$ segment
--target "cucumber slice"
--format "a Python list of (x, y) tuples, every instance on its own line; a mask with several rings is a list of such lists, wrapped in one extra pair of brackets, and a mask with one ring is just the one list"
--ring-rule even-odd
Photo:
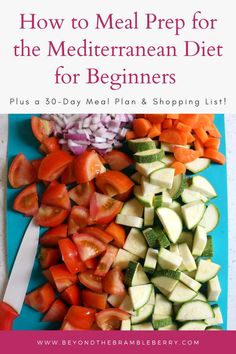
[(137, 311), (136, 311), (134, 315), (131, 316), (131, 323), (133, 324), (137, 324), (141, 323), (145, 321), (152, 315), (154, 306), (149, 304), (147, 304), (145, 305)]
[(130, 178), (136, 183), (139, 184), (141, 183), (141, 174), (138, 172), (134, 172), (136, 173), (132, 174)]
[(128, 320), (123, 320), (121, 321), (121, 325), (120, 330), (127, 330), (127, 331), (131, 330), (131, 323), (130, 319), (126, 319)]
[(195, 228), (202, 218), (204, 214), (206, 208), (205, 204), (201, 201), (196, 201), (183, 205), (181, 208), (184, 221), (187, 228), (187, 229), (191, 230), (191, 229)]
[(148, 303), (149, 304), (154, 306), (155, 304), (155, 294), (154, 287), (153, 287), (150, 297)]
[(108, 300), (107, 298), (108, 303), (112, 305), (114, 307), (118, 308), (124, 299), (126, 295), (109, 295)]
[(191, 248), (192, 250), (193, 238), (193, 234), (190, 232), (183, 231), (180, 235), (180, 236), (177, 242), (180, 244), (181, 243), (187, 243), (187, 244), (190, 250)]
[(184, 272), (183, 270), (184, 273), (190, 277), (190, 278), (195, 279), (196, 271), (197, 270), (195, 270), (191, 272), (189, 272), (185, 270)]
[(183, 260), (183, 262), (182, 262), (185, 269), (190, 272), (196, 270), (197, 268), (197, 266), (193, 257), (189, 249), (187, 244), (185, 243), (183, 243), (178, 245), (179, 253)]
[(184, 303), (191, 300), (196, 296), (196, 292), (191, 289), (182, 283), (180, 281), (169, 295), (168, 298), (171, 302)]
[(186, 168), (191, 172), (195, 174), (196, 173), (202, 172), (204, 170), (209, 167), (211, 162), (210, 159), (206, 158), (198, 158), (193, 161), (185, 164)]
[(146, 285), (141, 285), (130, 287), (128, 290), (134, 310), (137, 310), (144, 306), (148, 301), (152, 292), (153, 288), (153, 285), (151, 284), (144, 284)]
[(170, 325), (159, 328), (159, 332), (161, 330), (168, 330), (173, 331), (178, 329), (176, 324), (173, 323)]
[(172, 203), (172, 199), (169, 193), (165, 190), (162, 193), (162, 204), (161, 206), (165, 207), (169, 207)]
[(208, 260), (201, 259), (198, 264), (197, 272), (196, 273), (195, 280), (200, 282), (203, 283), (208, 281), (216, 276), (220, 269), (220, 265), (217, 264), (212, 262), (206, 261)]
[(169, 250), (170, 252), (175, 254), (179, 256), (180, 256), (179, 249), (178, 250), (178, 245), (176, 244), (171, 244)]
[(153, 273), (155, 271), (157, 263), (158, 254), (158, 250), (151, 248), (149, 248), (146, 254), (143, 270), (148, 273)]
[(147, 243), (149, 247), (154, 248), (157, 246), (157, 242), (158, 238), (156, 233), (153, 228), (148, 228), (142, 231)]
[(156, 210), (156, 211), (159, 218), (167, 234), (169, 239), (174, 243), (176, 243), (182, 231), (183, 225), (182, 226), (182, 221), (181, 219), (175, 211), (169, 208), (161, 207)]
[(219, 211), (215, 205), (214, 204), (210, 204), (207, 208), (199, 224), (201, 226), (205, 227), (207, 233), (208, 233), (214, 230), (217, 225), (219, 221)]
[(196, 297), (194, 298), (194, 302), (196, 300), (200, 300), (206, 302), (207, 302), (207, 300), (205, 296), (201, 293), (198, 292)]
[(161, 294), (156, 294), (155, 304), (153, 314), (155, 315), (172, 316), (173, 311), (172, 304), (166, 297)]
[(149, 322), (145, 322), (145, 323), (133, 325), (131, 326), (131, 330), (146, 330), (144, 331), (150, 330), (154, 330), (154, 329), (151, 323)]
[(165, 188), (171, 189), (173, 184), (175, 171), (173, 168), (169, 168), (169, 167), (167, 168), (163, 168), (155, 171), (150, 174), (150, 183)]
[(207, 330), (222, 330), (224, 329), (220, 326), (211, 326), (207, 328), (205, 329)]
[(179, 174), (181, 175), (174, 176), (172, 187), (168, 187), (169, 189), (169, 193), (172, 199), (177, 199), (179, 197), (186, 187), (187, 186), (185, 177), (183, 176), (185, 175)]
[(213, 251), (213, 245), (212, 236), (207, 236), (207, 243), (205, 248), (202, 254), (202, 257), (209, 257), (209, 258), (213, 257), (214, 252)]
[(206, 246), (207, 242), (207, 235), (205, 227), (198, 225), (195, 232), (193, 242), (192, 255), (195, 256), (201, 256)]
[(151, 280), (151, 281), (155, 286), (155, 287), (163, 289), (169, 292), (170, 292), (174, 289), (178, 282), (180, 277), (180, 272), (176, 272), (172, 271), (162, 270), (163, 271), (158, 271)]
[(191, 289), (197, 293), (200, 288), (202, 284), (193, 279), (187, 275), (185, 273), (181, 272), (180, 277), (180, 281), (184, 284), (186, 285)]
[(120, 309), (131, 314), (134, 314), (133, 304), (132, 304), (130, 296), (127, 294), (124, 298), (122, 302), (119, 307), (119, 309)]
[(134, 262), (130, 261), (132, 262), (129, 262), (128, 267), (125, 274), (125, 284), (128, 286), (134, 286), (148, 284), (149, 282), (149, 280), (142, 267), (140, 263)]
[(165, 167), (169, 167), (175, 160), (175, 157), (174, 159), (173, 155), (167, 154), (169, 155), (165, 155), (161, 160), (161, 162), (165, 164), (167, 166)]
[(213, 318), (209, 318), (205, 320), (206, 324), (209, 326), (218, 325), (223, 323), (223, 320), (221, 311), (219, 306), (217, 305), (213, 305), (212, 308), (214, 316)]
[(202, 176), (194, 176), (192, 179), (192, 184), (191, 189), (196, 191), (210, 199), (211, 199), (217, 196), (217, 194), (211, 183), (204, 177)]
[(160, 161), (154, 161), (156, 162), (146, 163), (136, 163), (135, 166), (136, 170), (142, 175), (146, 177), (147, 177), (153, 172), (161, 168), (164, 168), (165, 166), (166, 165), (162, 162)]
[(207, 285), (207, 289), (208, 301), (218, 301), (218, 299), (221, 293), (221, 288), (218, 276), (215, 276), (215, 277), (209, 280)]
[(158, 256), (158, 263), (163, 269), (176, 270), (177, 270), (182, 262), (183, 258), (163, 248), (161, 248), (159, 253)]
[(190, 321), (186, 323), (180, 327), (179, 326), (179, 330), (189, 330), (187, 331), (194, 330), (205, 330), (207, 326), (205, 322), (201, 321)]
[(154, 222), (154, 207), (145, 207), (144, 210), (144, 226), (152, 226)]
[(145, 258), (147, 250), (147, 244), (143, 235), (141, 231), (135, 228), (132, 228), (129, 233), (127, 237), (124, 245), (123, 248), (133, 254), (141, 258)]
[(133, 156), (134, 160), (139, 163), (151, 163), (156, 161), (160, 161), (164, 156), (164, 151), (160, 149), (153, 149), (151, 150), (147, 150), (139, 152), (136, 152)]
[(176, 317), (177, 321), (184, 322), (189, 321), (193, 321), (204, 320), (215, 317), (212, 309), (210, 305), (206, 302), (198, 300), (193, 300), (182, 305), (178, 312), (177, 316)]
[(125, 203), (120, 213), (122, 215), (134, 216), (137, 217), (141, 218), (143, 217), (143, 213), (144, 209), (142, 204), (135, 198), (133, 198), (126, 202)]
[(113, 267), (118, 266), (122, 269), (126, 269), (127, 268), (130, 261), (132, 261), (137, 262), (139, 259), (139, 257), (123, 249), (119, 249), (115, 259), (113, 263)]
[(164, 327), (168, 326), (172, 324), (172, 317), (168, 316), (160, 315), (153, 314), (152, 318), (152, 322), (154, 329), (158, 330), (159, 329), (162, 327)]
[(157, 242), (160, 248), (161, 247), (165, 248), (169, 247), (170, 243), (170, 242), (164, 231), (162, 230), (160, 226), (156, 226), (153, 228), (156, 234), (157, 238)]
[(160, 192), (164, 191), (164, 188), (150, 183), (149, 178), (147, 177), (142, 176), (141, 181), (141, 188), (143, 195), (150, 194), (154, 195), (155, 194), (162, 193)]
[(116, 223), (119, 224), (130, 227), (142, 228), (143, 224), (143, 218), (138, 217), (134, 216), (118, 214), (116, 218)]
[(153, 205), (155, 209), (161, 207), (162, 205), (162, 195), (156, 195), (158, 196), (154, 196), (153, 201)]
[(169, 207), (171, 209), (175, 211), (182, 221), (182, 214), (181, 205), (182, 204), (178, 203), (175, 199)]
[(190, 188), (185, 188), (181, 195), (181, 197), (184, 204), (189, 203), (200, 200), (204, 202), (208, 201), (207, 200), (206, 197), (202, 196), (200, 193), (195, 191)]
[(128, 141), (128, 146), (131, 151), (135, 153), (136, 152), (142, 151), (155, 149), (156, 147), (155, 142), (150, 138), (148, 137), (146, 138), (132, 139)]
[(145, 195), (143, 194), (141, 186), (135, 186), (133, 190), (135, 196), (140, 203), (145, 206), (150, 207), (153, 205), (153, 194), (147, 194)]

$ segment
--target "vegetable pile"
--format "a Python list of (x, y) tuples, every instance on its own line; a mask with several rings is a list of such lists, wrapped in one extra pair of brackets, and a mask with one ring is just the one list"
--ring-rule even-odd
[[(221, 329), (222, 317), (217, 301), (221, 292), (218, 276), (220, 266), (212, 261), (213, 253), (213, 240), (209, 234), (217, 225), (220, 213), (210, 200), (218, 196), (212, 184), (198, 173), (209, 167), (211, 161), (224, 164), (225, 158), (218, 150), (221, 136), (214, 124), (214, 115), (159, 115), (135, 116), (131, 131), (126, 132), (127, 142), (122, 143), (122, 148), (127, 144), (126, 153), (120, 150), (100, 149), (94, 150), (91, 142), (83, 152), (72, 154), (55, 136), (55, 114), (53, 120), (33, 117), (31, 122), (33, 133), (40, 143), (40, 151), (46, 155), (41, 159), (30, 161), (21, 153), (12, 160), (8, 176), (12, 188), (23, 188), (14, 201), (13, 209), (27, 216), (34, 216), (39, 225), (48, 229), (40, 238), (39, 260), (47, 283), (26, 295), (25, 303), (43, 314), (42, 321), (59, 322), (62, 330), (114, 329), (129, 330), (202, 330)], [(40, 197), (37, 188), (39, 184), (44, 191)], [(71, 123), (78, 122), (78, 116), (74, 115)], [(70, 118), (63, 123), (70, 129)], [(207, 290), (203, 295), (204, 284), (208, 285)], [(197, 175), (185, 175), (185, 171)], [(90, 115), (90, 124), (94, 116)]]

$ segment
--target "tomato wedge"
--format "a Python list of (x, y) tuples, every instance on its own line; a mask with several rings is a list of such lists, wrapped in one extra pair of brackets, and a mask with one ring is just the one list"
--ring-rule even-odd
[(52, 304), (51, 306), (41, 321), (44, 322), (58, 322), (63, 320), (68, 310), (68, 308), (64, 303), (64, 302), (59, 299), (56, 299)]
[(48, 268), (58, 263), (61, 259), (61, 254), (59, 250), (55, 248), (49, 248), (41, 247), (39, 257), (39, 261), (42, 269)]
[(124, 283), (123, 285), (124, 276), (120, 268), (118, 267), (114, 267), (113, 269), (108, 272), (105, 276), (102, 281), (103, 287), (104, 292), (114, 295), (123, 295), (126, 293)]
[(68, 287), (77, 282), (77, 276), (74, 274), (70, 273), (65, 264), (56, 264), (58, 265), (51, 266), (49, 269), (51, 273), (52, 277), (58, 291), (61, 292), (67, 288)]
[(39, 241), (42, 246), (53, 247), (58, 245), (58, 240), (67, 237), (67, 224), (62, 224), (60, 225), (50, 229), (41, 236)]
[(38, 176), (38, 173), (39, 167), (41, 163), (42, 159), (35, 159), (31, 161), (31, 165), (32, 165), (35, 171), (36, 176)]
[(115, 308), (109, 308), (96, 313), (96, 321), (98, 326), (103, 330), (116, 330), (120, 329), (121, 321), (124, 320), (129, 319), (130, 315), (130, 314), (122, 310)]
[(100, 276), (105, 276), (108, 272), (110, 268), (114, 261), (118, 251), (118, 248), (115, 247), (111, 245), (107, 245), (107, 248), (105, 253), (100, 260), (94, 274)]
[(78, 275), (78, 278), (81, 284), (82, 284), (89, 289), (94, 291), (100, 293), (103, 291), (102, 284), (102, 278), (93, 274), (94, 273), (93, 270), (89, 270), (84, 272), (83, 272)]
[(25, 186), (32, 183), (36, 181), (36, 173), (34, 168), (30, 162), (22, 153), (19, 153), (13, 160), (10, 166), (8, 174), (8, 178), (10, 185), (14, 188), (19, 188), (23, 186)]
[(69, 197), (77, 204), (81, 206), (88, 207), (89, 205), (92, 194), (96, 191), (95, 190), (94, 182), (92, 181), (86, 183), (80, 184), (73, 188), (69, 191)]
[(50, 184), (47, 188), (42, 197), (42, 204), (53, 206), (69, 210), (71, 206), (70, 201), (67, 189), (65, 184), (61, 184), (56, 181), (54, 181), (50, 183)]
[(112, 198), (108, 196), (98, 193), (95, 192), (92, 196), (90, 202), (90, 214), (91, 218), (95, 220), (97, 224), (106, 224), (112, 221), (114, 218), (120, 211), (123, 205), (123, 203)]
[(79, 272), (83, 271), (87, 268), (81, 260), (76, 247), (74, 243), (68, 238), (65, 238), (58, 241), (58, 244), (61, 252), (62, 258), (66, 266), (71, 273), (75, 274)]
[(93, 309), (80, 306), (71, 306), (67, 313), (65, 317), (65, 321), (69, 322), (71, 325), (77, 329), (80, 329), (89, 330), (93, 324), (95, 320), (95, 312), (97, 312)]
[(90, 269), (95, 270), (97, 266), (98, 262), (98, 259), (96, 258), (92, 258), (84, 262), (85, 265), (87, 269)]
[(96, 238), (90, 235), (86, 234), (73, 234), (72, 238), (77, 248), (82, 261), (87, 261), (88, 259), (96, 257), (102, 253), (106, 250), (106, 244), (100, 241)]
[(75, 233), (82, 228), (86, 227), (87, 225), (92, 223), (92, 221), (89, 214), (89, 210), (87, 208), (80, 206), (73, 206), (69, 217), (68, 228), (68, 234), (70, 235)]
[(117, 194), (114, 198), (117, 200), (124, 202), (130, 199), (131, 196), (133, 192), (133, 189), (132, 188), (126, 192), (119, 194)]
[(68, 211), (64, 209), (61, 208), (44, 205), (42, 204), (40, 207), (36, 216), (36, 221), (38, 225), (45, 227), (53, 227), (57, 226), (63, 222), (66, 218), (68, 215)]
[(90, 226), (83, 228), (81, 231), (84, 233), (89, 234), (96, 237), (98, 239), (103, 242), (107, 244), (113, 240), (113, 236), (98, 227), (94, 226)]
[(25, 298), (25, 304), (33, 308), (37, 311), (43, 313), (47, 311), (48, 310), (55, 299), (55, 293), (51, 285), (52, 284), (47, 283), (46, 284), (27, 294)]
[(96, 293), (92, 291), (88, 290), (82, 290), (82, 298), (84, 306), (89, 307), (90, 307), (102, 310), (106, 308), (107, 302), (107, 296), (109, 296), (105, 293)]
[(68, 304), (73, 305), (80, 305), (81, 303), (81, 296), (79, 287), (75, 284), (73, 284), (64, 290), (60, 295), (60, 297), (68, 303)]
[(115, 223), (116, 222), (113, 222), (109, 224), (105, 230), (108, 233), (114, 238), (113, 243), (116, 246), (120, 248), (122, 248), (124, 245), (126, 237), (125, 229), (120, 225)]
[(74, 157), (72, 161), (70, 164), (69, 164), (63, 172), (61, 176), (61, 183), (63, 183), (67, 185), (72, 183), (76, 182), (76, 180), (74, 172)]
[(20, 192), (15, 199), (13, 204), (13, 208), (14, 210), (24, 214), (27, 216), (35, 216), (38, 210), (38, 196), (36, 186), (36, 184), (32, 184)]
[(42, 144), (41, 144), (39, 149), (44, 153), (47, 154), (52, 152), (57, 151), (61, 149), (59, 142), (59, 139), (55, 137), (49, 137), (45, 136), (42, 141)]
[(119, 171), (113, 171), (109, 170), (97, 176), (96, 180), (96, 184), (99, 189), (100, 190), (105, 194), (110, 195), (108, 196), (112, 197), (118, 194), (122, 194), (128, 191), (134, 186), (134, 182), (128, 177), (123, 173)]
[(38, 117), (34, 116), (31, 119), (31, 127), (34, 135), (36, 139), (41, 143), (46, 135), (46, 137), (52, 134), (54, 125), (53, 121), (49, 120), (42, 119)]
[(126, 154), (118, 150), (112, 150), (104, 155), (104, 159), (107, 164), (109, 165), (112, 170), (120, 171), (125, 168), (126, 168), (134, 163), (132, 159)]
[(60, 150), (48, 154), (47, 156), (43, 158), (38, 171), (38, 179), (50, 182), (58, 178), (62, 173), (67, 166), (73, 161), (73, 157), (67, 152), (62, 150)]
[(97, 153), (94, 150), (90, 151), (86, 151), (74, 159), (74, 172), (78, 183), (85, 183), (90, 181), (94, 179), (103, 169), (103, 165)]

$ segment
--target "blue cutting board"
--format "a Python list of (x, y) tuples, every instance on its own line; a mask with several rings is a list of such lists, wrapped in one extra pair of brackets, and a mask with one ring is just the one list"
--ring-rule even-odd
[[(220, 166), (212, 163), (209, 168), (201, 174), (210, 180), (218, 193), (218, 197), (213, 202), (218, 208), (220, 212), (220, 221), (217, 227), (212, 233), (214, 245), (214, 256), (213, 261), (221, 265), (221, 269), (219, 275), (222, 291), (220, 298), (218, 302), (222, 311), (224, 322), (224, 328), (227, 329), (227, 298), (228, 276), (228, 245), (227, 200), (227, 175), (226, 166)], [(29, 159), (35, 159), (42, 156), (38, 150), (39, 144), (32, 134), (30, 123), (31, 115), (18, 115), (9, 115), (8, 163), (10, 164), (14, 156), (21, 152)], [(30, 219), (12, 210), (13, 200), (20, 190), (13, 190), (8, 183), (7, 190), (7, 254), (8, 266), (9, 272), (11, 268), (23, 235)], [(24, 304), (21, 314), (14, 324), (14, 329), (19, 330), (35, 330), (54, 329), (58, 328), (59, 324), (44, 323), (39, 321), (43, 316)], [(41, 273), (38, 261), (36, 258), (28, 290), (29, 292), (46, 281)], [(222, 135), (220, 151), (225, 154), (225, 140), (224, 115), (215, 115), (216, 124)]]

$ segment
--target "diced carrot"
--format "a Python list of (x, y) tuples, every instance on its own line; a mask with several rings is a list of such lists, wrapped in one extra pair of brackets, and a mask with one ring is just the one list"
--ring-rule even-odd
[(161, 124), (159, 123), (154, 123), (156, 124), (152, 124), (152, 128), (150, 130), (148, 134), (148, 137), (153, 138), (154, 138), (160, 135), (161, 133)]
[(174, 119), (175, 120), (179, 119), (179, 114), (167, 114), (167, 118)]
[(149, 132), (152, 127), (151, 122), (150, 124), (149, 120), (142, 118), (138, 118), (133, 121), (133, 127), (135, 135), (138, 138), (146, 137), (147, 136)]
[(178, 129), (187, 133), (191, 133), (192, 128), (188, 125), (181, 122), (177, 122), (176, 127)]
[(194, 129), (194, 131), (195, 133), (203, 144), (208, 140), (208, 135), (204, 129), (202, 128), (198, 128)]
[(195, 128), (195, 126), (197, 126), (199, 119), (199, 115), (197, 114), (180, 114), (179, 117), (179, 121), (185, 124), (189, 125), (193, 128)]
[(206, 128), (207, 131), (211, 137), (220, 138), (221, 138), (221, 135), (219, 131), (216, 126), (212, 123), (209, 127)]
[(193, 161), (197, 158), (199, 157), (199, 152), (195, 150), (191, 149), (186, 149), (188, 148), (174, 146), (172, 149), (172, 151), (174, 154), (175, 159), (180, 162), (185, 163)]
[(202, 157), (204, 154), (204, 149), (203, 145), (200, 140), (196, 137), (195, 141), (194, 142), (194, 146), (195, 150), (199, 152), (199, 157)]
[(223, 154), (216, 150), (211, 148), (208, 148), (204, 150), (204, 154), (203, 156), (210, 159), (214, 162), (221, 164), (225, 164), (225, 156)]
[(206, 129), (206, 127), (213, 123), (214, 119), (214, 114), (199, 114), (199, 118), (198, 122), (195, 126), (195, 128), (202, 128)]
[(144, 117), (152, 123), (162, 123), (165, 119), (166, 118), (166, 114), (144, 114)]
[(182, 145), (187, 145), (187, 133), (174, 129), (167, 129), (163, 131), (162, 132), (159, 138), (160, 141), (173, 144)]
[(195, 138), (193, 134), (189, 132), (188, 134), (187, 132), (187, 144), (190, 144), (194, 142), (195, 140)]
[(186, 172), (186, 168), (184, 164), (183, 163), (178, 161), (174, 161), (170, 166), (170, 167), (175, 169), (175, 176), (180, 174), (184, 174)]
[(172, 120), (173, 119), (165, 119), (162, 124), (162, 129), (171, 129), (173, 127)]
[(216, 149), (214, 150), (218, 150), (220, 145), (220, 140), (216, 138), (211, 137), (210, 136), (206, 142), (205, 141), (204, 147)]
[(113, 244), (118, 247), (122, 248), (125, 242), (126, 236), (125, 230), (121, 225), (117, 224), (114, 222), (113, 222), (109, 224), (105, 230), (108, 233), (114, 238)]
[(135, 135), (134, 131), (128, 131), (126, 134), (126, 140), (128, 140), (135, 139)]

